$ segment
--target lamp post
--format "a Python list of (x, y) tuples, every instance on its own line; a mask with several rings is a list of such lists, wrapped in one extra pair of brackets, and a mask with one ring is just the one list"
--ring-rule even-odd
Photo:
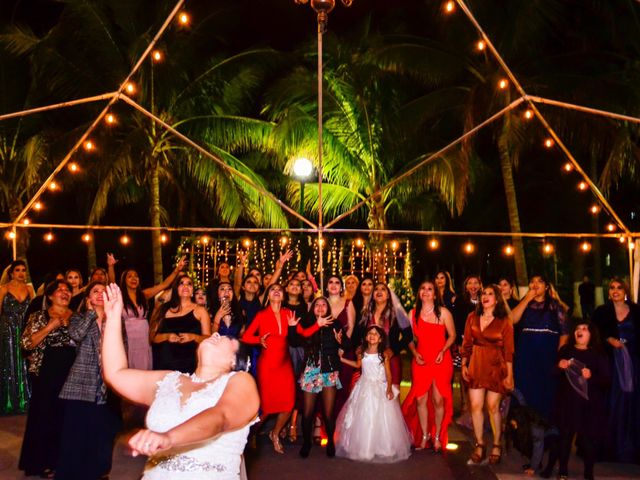
[[(300, 194), (299, 213), (302, 217), (304, 214), (304, 188), (306, 182), (312, 174), (313, 166), (310, 160), (304, 157), (300, 157), (295, 160), (293, 166), (293, 172), (294, 176), (300, 183)], [(303, 223), (300, 219), (300, 228), (303, 228)]]

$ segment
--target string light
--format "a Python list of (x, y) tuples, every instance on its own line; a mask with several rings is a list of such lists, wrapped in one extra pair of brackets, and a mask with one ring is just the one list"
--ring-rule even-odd
[(625, 236), (621, 235), (623, 236), (620, 236), (618, 240), (619, 240), (620, 243), (625, 243), (626, 239)]
[(83, 242), (88, 243), (92, 240), (92, 236), (91, 234), (87, 232), (88, 233), (83, 234), (81, 238)]
[(190, 18), (189, 14), (185, 12), (181, 12), (178, 16), (178, 21), (181, 25), (186, 26), (190, 23)]
[(36, 211), (39, 211), (43, 209), (43, 205), (40, 201), (36, 201), (33, 206)]
[(431, 238), (428, 243), (428, 245), (429, 249), (433, 250), (437, 250), (439, 247), (439, 241), (435, 238)]
[(112, 125), (116, 123), (116, 116), (111, 113), (110, 113), (105, 116), (105, 122), (110, 125)]
[(68, 168), (71, 173), (76, 173), (79, 171), (79, 167), (77, 163), (73, 162), (71, 162), (70, 164), (69, 162)]
[(564, 171), (569, 172), (571, 172), (574, 168), (572, 163), (568, 162), (566, 163), (565, 163), (563, 167)]
[(554, 140), (550, 138), (547, 138), (544, 142), (544, 146), (547, 148), (552, 148), (554, 144)]
[(554, 247), (551, 243), (545, 242), (543, 245), (543, 251), (545, 254), (549, 254), (553, 253), (554, 249)]
[(166, 244), (168, 242), (168, 238), (167, 234), (163, 233), (160, 236), (160, 241), (162, 244)]
[(455, 11), (455, 2), (453, 1), (449, 1), (445, 3), (444, 7), (444, 11), (447, 13), (451, 13)]
[(49, 190), (54, 191), (58, 189), (58, 186), (56, 182), (55, 181), (51, 181), (48, 186)]
[(465, 243), (463, 247), (464, 252), (469, 255), (474, 253), (475, 251), (475, 245), (469, 241), (470, 242)]
[(588, 184), (586, 182), (582, 181), (578, 183), (578, 188), (580, 191), (584, 191), (588, 189)]
[(634, 250), (635, 248), (635, 244), (633, 240), (629, 240), (628, 245), (628, 247), (630, 250)]
[(137, 89), (135, 83), (134, 83), (130, 81), (126, 83), (124, 88), (127, 93), (127, 94), (131, 95), (135, 94)]
[(591, 243), (587, 242), (589, 241), (584, 241), (580, 244), (580, 248), (582, 252), (587, 253), (591, 251), (592, 247)]
[(530, 109), (526, 109), (524, 113), (524, 118), (528, 120), (532, 119), (534, 115), (534, 112)]
[(250, 239), (247, 238), (243, 240), (242, 243), (245, 248), (248, 249), (251, 247), (252, 243)]
[(615, 224), (611, 223), (610, 223), (606, 225), (606, 230), (610, 232), (614, 232), (617, 228)]
[(506, 245), (503, 250), (504, 254), (507, 256), (511, 256), (514, 254), (515, 250), (513, 246), (511, 245)]
[(595, 205), (595, 204), (590, 207), (590, 212), (594, 215), (598, 214), (599, 213), (601, 208), (600, 207), (599, 205)]
[(390, 245), (392, 250), (395, 251), (397, 250), (399, 246), (398, 242), (394, 240), (395, 241), (392, 241)]
[(484, 41), (483, 40), (479, 40), (476, 45), (476, 49), (479, 51), (484, 51), (486, 47), (486, 45)]
[(95, 148), (95, 146), (91, 140), (86, 140), (88, 141), (85, 141), (83, 146), (86, 151), (89, 152), (93, 151)]
[(210, 242), (210, 237), (206, 235), (203, 235), (200, 239), (201, 243), (205, 245), (208, 245)]
[(319, 240), (319, 244), (321, 248), (323, 248), (325, 244), (325, 240), (324, 238), (320, 238)]
[(51, 242), (54, 240), (54, 236), (52, 232), (49, 232), (44, 235), (44, 239), (45, 241), (50, 243)]
[(363, 247), (364, 243), (364, 242), (361, 238), (357, 238), (355, 241), (355, 243), (356, 247), (361, 248)]
[(163, 60), (163, 53), (159, 50), (154, 50), (151, 55), (153, 60), (156, 62), (159, 62)]
[(286, 236), (282, 236), (280, 239), (280, 244), (283, 248), (284, 247), (288, 244), (288, 238)]
[(30, 223), (30, 219), (28, 218), (24, 218), (22, 221), (23, 224), (25, 225), (29, 225)]
[(508, 81), (505, 79), (501, 79), (498, 83), (498, 88), (502, 90), (506, 89), (508, 85)]
[(120, 242), (121, 244), (126, 246), (127, 245), (130, 243), (130, 239), (126, 233), (120, 237)]
[(10, 239), (12, 240), (16, 238), (16, 232), (12, 230), (9, 230), (6, 235), (8, 239)]

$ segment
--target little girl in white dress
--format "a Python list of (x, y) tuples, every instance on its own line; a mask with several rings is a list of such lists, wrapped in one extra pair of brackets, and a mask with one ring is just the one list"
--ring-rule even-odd
[(354, 460), (381, 463), (391, 463), (405, 460), (410, 456), (412, 440), (396, 398), (399, 393), (392, 388), (389, 358), (384, 353), (386, 342), (385, 332), (380, 327), (372, 326), (366, 330), (362, 354), (358, 354), (357, 361), (340, 358), (343, 363), (362, 369), (361, 375), (337, 419), (336, 432), (336, 455)]

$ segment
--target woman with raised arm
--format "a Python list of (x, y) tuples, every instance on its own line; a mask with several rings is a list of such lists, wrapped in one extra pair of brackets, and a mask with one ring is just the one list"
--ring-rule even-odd
[(116, 398), (108, 392), (103, 378), (100, 361), (103, 326), (105, 318), (103, 296), (106, 286), (94, 282), (87, 286), (81, 311), (71, 316), (69, 323), (69, 336), (77, 345), (77, 354), (59, 396), (63, 400), (64, 408), (60, 446), (60, 452), (55, 478), (61, 480), (78, 479), (97, 480), (110, 473), (112, 463), (112, 454), (115, 437), (121, 426), (119, 406)]
[(123, 313), (128, 344), (128, 361), (131, 368), (150, 370), (152, 366), (152, 354), (149, 339), (149, 300), (162, 291), (170, 287), (172, 283), (186, 264), (186, 257), (182, 257), (171, 274), (167, 276), (163, 282), (155, 286), (142, 289), (137, 271), (131, 268), (124, 270), (121, 275), (120, 288), (123, 293), (124, 306)]
[(402, 406), (403, 414), (413, 438), (413, 443), (417, 450), (426, 448), (430, 444), (436, 453), (445, 450), (448, 440), (448, 427), (451, 422), (453, 411), (451, 380), (453, 375), (453, 367), (450, 348), (455, 341), (456, 335), (453, 318), (449, 310), (439, 303), (435, 282), (425, 281), (420, 285), (415, 307), (411, 313), (413, 339), (408, 346), (414, 357), (412, 364), (412, 387)]
[(129, 442), (134, 454), (149, 455), (143, 476), (145, 480), (170, 480), (240, 479), (241, 455), (245, 446), (250, 426), (257, 417), (259, 398), (253, 377), (244, 372), (233, 372), (237, 365), (238, 341), (215, 334), (200, 342), (197, 349), (197, 365), (194, 374), (189, 375), (176, 371), (142, 371), (128, 368), (120, 321), (123, 304), (120, 291), (116, 285), (109, 285), (105, 302), (106, 320), (102, 354), (104, 378), (113, 389), (129, 401), (150, 406), (146, 420), (147, 428), (136, 433)]
[(263, 419), (272, 414), (277, 414), (275, 426), (269, 434), (274, 450), (278, 453), (284, 453), (279, 435), (290, 416), (294, 406), (295, 396), (295, 379), (288, 348), (288, 341), (289, 327), (296, 327), (296, 332), (304, 336), (312, 335), (319, 328), (327, 324), (319, 319), (317, 324), (305, 330), (299, 324), (293, 312), (282, 307), (284, 299), (284, 291), (281, 285), (273, 284), (267, 289), (266, 298), (267, 305), (254, 319), (242, 336), (242, 342), (251, 345), (261, 345), (263, 349), (257, 369), (257, 378), (260, 391), (261, 408)]
[(211, 335), (211, 322), (209, 314), (205, 308), (193, 302), (193, 282), (188, 275), (182, 274), (177, 277), (172, 286), (171, 299), (154, 312), (150, 334), (153, 345), (153, 360), (154, 368), (160, 370), (177, 370), (187, 373), (193, 373), (196, 366), (196, 352), (198, 344)]

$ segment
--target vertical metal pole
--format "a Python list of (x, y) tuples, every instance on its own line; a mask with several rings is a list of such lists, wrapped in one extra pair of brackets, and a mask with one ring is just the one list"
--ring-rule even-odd
[(323, 242), (323, 214), (322, 191), (322, 182), (323, 142), (323, 30), (323, 26), (319, 21), (318, 25), (317, 52), (318, 110), (318, 203), (318, 240), (319, 258), (320, 280), (320, 290), (324, 292), (324, 276), (323, 253), (322, 240)]
[[(300, 198), (299, 209), (299, 213), (302, 217), (304, 214), (304, 198), (305, 184), (304, 180), (300, 180)], [(301, 219), (299, 222), (300, 228), (304, 228), (304, 223)]]
[(17, 260), (17, 231), (15, 225), (14, 225), (11, 230), (13, 234), (12, 243), (12, 257), (14, 261)]

